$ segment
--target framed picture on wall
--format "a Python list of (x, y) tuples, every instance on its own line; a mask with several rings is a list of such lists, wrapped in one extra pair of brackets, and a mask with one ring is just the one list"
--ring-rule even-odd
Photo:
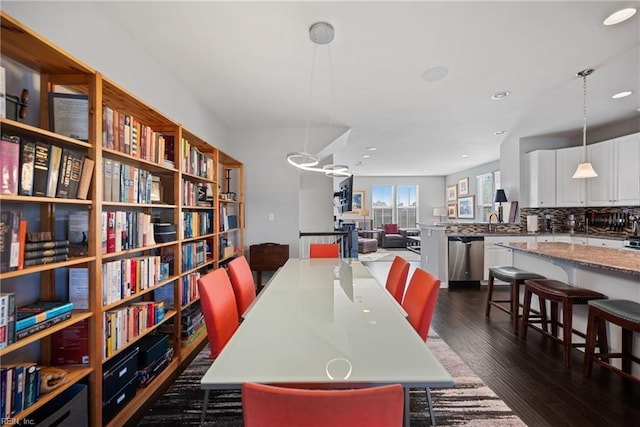
[(467, 196), (469, 193), (469, 178), (467, 177), (463, 178), (458, 181), (458, 197), (463, 196)]
[(457, 218), (457, 204), (453, 203), (447, 205), (448, 214), (448, 218), (453, 219)]
[(467, 197), (463, 197), (458, 199), (457, 203), (458, 213), (458, 218), (463, 219), (471, 219), (475, 218), (475, 196), (469, 196)]
[(354, 190), (352, 196), (352, 212), (357, 213), (359, 213), (361, 209), (365, 208), (365, 191), (363, 190)]
[(454, 183), (454, 185), (447, 186), (447, 201), (450, 201), (455, 202), (457, 199), (457, 187)]

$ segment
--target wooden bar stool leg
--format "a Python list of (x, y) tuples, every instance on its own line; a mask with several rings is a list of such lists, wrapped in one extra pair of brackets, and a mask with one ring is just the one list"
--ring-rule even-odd
[(554, 337), (558, 337), (558, 317), (559, 307), (558, 303), (554, 301), (550, 301), (550, 306), (551, 314), (550, 312), (551, 320), (551, 332)]
[[(583, 365), (583, 375), (586, 377), (590, 377), (592, 372), (593, 362), (593, 358), (595, 350), (596, 340), (596, 334), (598, 336), (599, 345), (603, 338), (599, 335), (601, 328), (601, 324), (600, 319), (597, 318), (593, 310), (589, 309), (588, 318), (584, 360)], [(602, 346), (600, 344), (600, 351), (602, 352)]]
[[(606, 321), (602, 318), (596, 316), (597, 326), (597, 345), (599, 349), (600, 354), (608, 354), (609, 352), (608, 342), (607, 329)], [(601, 358), (604, 362), (609, 363), (610, 359), (607, 357), (605, 358)]]
[(486, 317), (490, 317), (490, 312), (491, 306), (492, 296), (494, 285), (494, 277), (491, 271), (490, 271), (489, 275), (488, 284), (487, 296), (485, 312)]
[(514, 280), (511, 284), (511, 306), (512, 324), (512, 328), (513, 332), (517, 335), (518, 334), (519, 314), (519, 291), (520, 281)]
[(548, 325), (548, 321), (546, 309), (546, 299), (538, 295), (539, 305), (540, 309), (541, 323), (541, 327), (544, 331), (548, 332), (549, 330)]
[[(571, 358), (572, 340), (572, 302), (567, 299), (563, 305), (563, 348), (563, 358), (565, 367), (570, 367)], [(556, 331), (557, 329), (557, 321), (556, 323)], [(556, 307), (557, 309), (557, 303), (555, 303)]]
[(523, 306), (523, 313), (521, 325), (521, 330), (520, 335), (523, 340), (526, 339), (529, 317), (532, 294), (525, 286), (525, 290)]
[(631, 330), (623, 328), (622, 331), (622, 344), (621, 348), (622, 354), (622, 364), (621, 366), (623, 371), (631, 376), (631, 364), (632, 360), (631, 357), (632, 351), (633, 333)]

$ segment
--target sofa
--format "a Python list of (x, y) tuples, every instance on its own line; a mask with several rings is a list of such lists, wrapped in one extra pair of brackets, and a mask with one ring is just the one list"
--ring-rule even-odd
[(406, 236), (404, 232), (398, 228), (398, 224), (383, 224), (379, 230), (379, 246), (382, 248), (406, 248)]

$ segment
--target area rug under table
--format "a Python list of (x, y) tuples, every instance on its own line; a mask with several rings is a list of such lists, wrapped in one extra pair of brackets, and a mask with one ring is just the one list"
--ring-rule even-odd
[[(437, 426), (521, 426), (525, 425), (497, 395), (483, 383), (481, 379), (457, 356), (445, 342), (436, 335), (430, 335), (427, 344), (435, 356), (451, 374), (454, 382), (454, 388), (432, 389)], [(210, 348), (206, 346), (163, 396), (159, 400), (139, 424), (141, 426), (199, 426), (204, 393), (199, 382), (211, 363), (208, 357)], [(242, 410), (239, 390), (228, 392), (212, 392), (206, 420), (207, 425), (226, 427), (242, 427)], [(411, 427), (429, 426), (429, 418), (426, 409), (426, 401), (425, 390), (411, 390)]]

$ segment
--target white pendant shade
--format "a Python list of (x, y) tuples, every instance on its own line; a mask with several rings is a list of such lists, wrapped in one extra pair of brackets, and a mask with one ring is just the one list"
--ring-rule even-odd
[(596, 177), (598, 176), (590, 162), (585, 162), (579, 164), (572, 178), (591, 178)]

